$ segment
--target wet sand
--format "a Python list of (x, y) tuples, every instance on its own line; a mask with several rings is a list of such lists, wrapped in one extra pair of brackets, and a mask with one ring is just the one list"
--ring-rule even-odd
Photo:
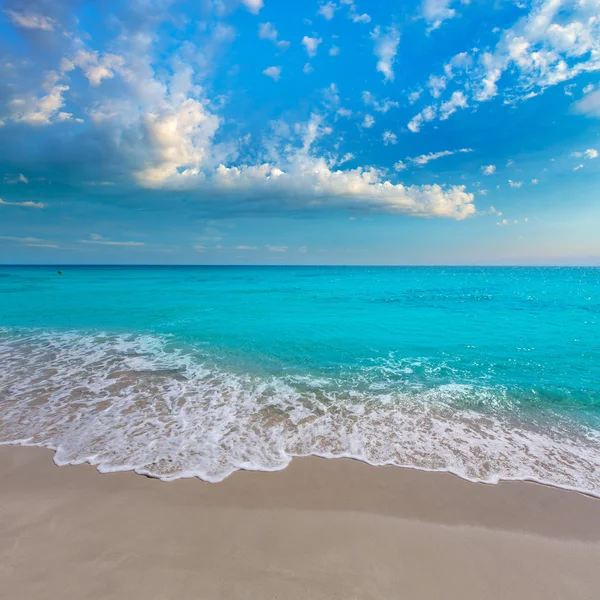
[(429, 473), (391, 467), (373, 467), (351, 460), (296, 459), (286, 470), (274, 473), (239, 472), (217, 485), (189, 479), (166, 483), (129, 473), (100, 474), (88, 465), (56, 467), (47, 449), (0, 446), (0, 588), (3, 598), (20, 600), (121, 598), (142, 599), (334, 599), (347, 600), (407, 598), (414, 599), (597, 599), (600, 586), (600, 499), (528, 482), (505, 482), (494, 486), (470, 483), (447, 473)]

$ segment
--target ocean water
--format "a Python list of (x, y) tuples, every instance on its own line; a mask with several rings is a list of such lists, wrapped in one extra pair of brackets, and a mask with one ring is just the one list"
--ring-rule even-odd
[(90, 462), (101, 471), (132, 470), (167, 480), (195, 476), (216, 483), (237, 470), (280, 470), (296, 456), (353, 457), (375, 465), (390, 464), (430, 470), (446, 470), (473, 481), (496, 482), (502, 479), (535, 480), (600, 496), (600, 268), (161, 267), (65, 267), (61, 276), (53, 267), (0, 267), (0, 443), (46, 446), (54, 450), (57, 465)]

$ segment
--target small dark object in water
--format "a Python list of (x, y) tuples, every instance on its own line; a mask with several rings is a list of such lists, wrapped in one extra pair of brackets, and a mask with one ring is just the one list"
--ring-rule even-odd
[(58, 270), (60, 271), (56, 272), (60, 275), (64, 274), (61, 272), (63, 271)]

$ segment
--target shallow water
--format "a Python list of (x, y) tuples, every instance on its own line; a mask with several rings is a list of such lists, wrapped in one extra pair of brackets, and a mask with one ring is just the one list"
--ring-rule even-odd
[(556, 268), (180, 267), (68, 267), (58, 270), (46, 267), (0, 267), (0, 442), (44, 445), (55, 449), (58, 464), (90, 461), (103, 471), (132, 469), (168, 480), (192, 475), (217, 482), (238, 469), (276, 470), (298, 455), (351, 456), (375, 464), (393, 464), (452, 472), (473, 480), (532, 479), (600, 495), (600, 268)]

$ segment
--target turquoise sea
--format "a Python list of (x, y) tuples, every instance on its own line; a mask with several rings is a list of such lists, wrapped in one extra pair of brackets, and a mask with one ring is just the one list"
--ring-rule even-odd
[(274, 267), (43, 267), (0, 267), (0, 443), (39, 445), (55, 449), (57, 464), (89, 462), (103, 471), (132, 470), (167, 480), (195, 476), (216, 483), (239, 469), (279, 470), (297, 456), (353, 457), (370, 463), (449, 471), (471, 480), (530, 479), (600, 495), (600, 268)]

